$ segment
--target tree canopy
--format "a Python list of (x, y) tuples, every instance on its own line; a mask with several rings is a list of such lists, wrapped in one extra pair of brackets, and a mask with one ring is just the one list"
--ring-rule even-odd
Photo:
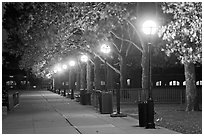
[(165, 50), (166, 54), (169, 55), (172, 53), (176, 54), (177, 57), (182, 63), (187, 62), (191, 62), (195, 63), (197, 62), (202, 63), (202, 3), (200, 2), (168, 2), (162, 4), (162, 9), (164, 14), (170, 14), (170, 21), (161, 28), (160, 35), (166, 43)]
[[(79, 3), (72, 2), (68, 3), (6, 3), (6, 9), (11, 8), (15, 9), (16, 14), (15, 18), (9, 17), (9, 13), (7, 11), (5, 18), (5, 26), (9, 32), (9, 36), (12, 36), (12, 30), (15, 29), (15, 33), (20, 37), (22, 44), (18, 46), (22, 54), (23, 54), (21, 62), (21, 68), (30, 69), (39, 69), (43, 67), (51, 61), (54, 62), (52, 59), (59, 60), (65, 56), (70, 55), (72, 50), (79, 50), (88, 51), (92, 53), (96, 51), (96, 47), (99, 43), (104, 42), (111, 41), (111, 35), (115, 33), (111, 30), (113, 30), (121, 24), (128, 15), (126, 11), (126, 7), (127, 3), (114, 3), (92, 2), (87, 2)], [(9, 19), (18, 23), (17, 24), (12, 26), (13, 27), (7, 25)], [(117, 49), (116, 45), (112, 45)]]

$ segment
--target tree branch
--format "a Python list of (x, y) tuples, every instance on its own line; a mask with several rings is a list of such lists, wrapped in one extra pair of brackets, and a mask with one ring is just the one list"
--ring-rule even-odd
[[(128, 24), (128, 34), (131, 41), (132, 41), (130, 32), (130, 28)], [(125, 55), (127, 56), (131, 46), (130, 47), (130, 42), (126, 51), (126, 54)]]
[[(105, 60), (99, 55), (92, 50), (87, 48), (82, 48), (84, 49), (80, 49), (86, 52), (87, 53), (93, 54), (94, 55), (100, 59), (104, 64), (105, 62)], [(116, 68), (111, 65), (110, 63), (106, 62), (108, 66), (112, 69), (117, 73), (120, 75), (121, 75), (120, 71)], [(80, 47), (79, 44), (78, 46)], [(93, 63), (93, 62), (92, 61), (92, 63)]]
[[(108, 66), (112, 69), (117, 73), (120, 75), (121, 75), (120, 71), (111, 65), (110, 63), (106, 62)], [(98, 57), (104, 64), (105, 62), (105, 61), (102, 57), (95, 53), (93, 54)]]
[(114, 32), (110, 31), (110, 33), (111, 33), (117, 38), (121, 40), (126, 41), (134, 45), (136, 48), (142, 52), (143, 50), (132, 41), (128, 40), (129, 39), (124, 39), (116, 35)]
[[(142, 38), (139, 33), (137, 29), (129, 20), (125, 19), (128, 23), (129, 24), (133, 27), (136, 33), (139, 38), (141, 44), (144, 45), (144, 40), (143, 42)], [(142, 48), (140, 51), (142, 52)]]
[(116, 49), (116, 52), (119, 56), (120, 54), (120, 53), (119, 49), (118, 49), (116, 44), (113, 42), (112, 43)]

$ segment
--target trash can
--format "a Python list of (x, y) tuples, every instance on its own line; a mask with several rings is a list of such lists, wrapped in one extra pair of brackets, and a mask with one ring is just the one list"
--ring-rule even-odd
[(145, 127), (147, 124), (147, 102), (145, 101), (146, 102), (141, 102), (141, 100), (138, 104), (138, 108), (139, 120), (139, 127)]
[(101, 114), (111, 114), (113, 111), (112, 96), (112, 92), (108, 92), (100, 91), (99, 93), (98, 91), (99, 106), (99, 110)]
[(83, 89), (81, 89), (80, 92), (80, 103), (83, 105), (90, 105), (91, 103), (91, 93), (87, 92), (87, 90)]

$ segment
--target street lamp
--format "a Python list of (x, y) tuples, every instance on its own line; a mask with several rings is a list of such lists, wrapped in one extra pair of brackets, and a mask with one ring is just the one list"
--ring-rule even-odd
[(82, 62), (88, 62), (88, 56), (86, 55), (82, 55), (80, 59), (81, 59)]
[(146, 35), (154, 35), (155, 34), (157, 30), (157, 26), (155, 22), (151, 20), (148, 20), (144, 22), (142, 27), (143, 31)]
[(69, 66), (73, 67), (74, 65), (75, 67), (76, 63), (74, 60), (70, 60), (69, 62)]
[(65, 71), (67, 68), (68, 68), (66, 64), (63, 64), (62, 67)]
[(142, 30), (143, 28), (144, 35), (145, 33), (148, 37), (148, 57), (149, 55), (148, 62), (148, 92), (147, 109), (147, 121), (146, 128), (155, 128), (154, 117), (154, 104), (152, 96), (151, 79), (151, 73), (152, 75), (151, 70), (151, 41), (149, 39), (155, 34), (157, 30), (157, 26), (155, 22), (151, 20), (149, 20), (143, 23), (143, 25)]

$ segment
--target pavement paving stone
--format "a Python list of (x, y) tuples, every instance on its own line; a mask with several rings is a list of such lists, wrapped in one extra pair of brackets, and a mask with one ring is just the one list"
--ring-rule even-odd
[(57, 127), (52, 127), (46, 128), (48, 127), (44, 128), (39, 128), (35, 130), (35, 134), (80, 134), (72, 127), (61, 127), (55, 126)]
[(35, 121), (33, 122), (35, 129), (38, 128), (52, 128), (59, 127), (63, 127), (68, 125), (66, 121), (64, 120), (42, 120), (40, 121)]
[(88, 126), (90, 125), (80, 126), (75, 126), (84, 134), (127, 134), (126, 132), (116, 127), (111, 124), (105, 124), (103, 125), (92, 125)]
[(2, 129), (32, 129), (33, 127), (33, 122), (31, 121), (24, 121), (26, 120), (19, 121), (15, 121), (17, 120), (10, 122), (3, 122)]
[(9, 133), (10, 134), (80, 134), (78, 133), (87, 134), (173, 134), (178, 133), (161, 127), (156, 126), (156, 129), (147, 129), (140, 127), (138, 127), (139, 121), (131, 117), (119, 118), (114, 118), (110, 117), (110, 114), (100, 114), (93, 106), (89, 105), (82, 105), (75, 101), (64, 97), (49, 91), (42, 91), (20, 91), (20, 105), (16, 108), (13, 111), (9, 112), (7, 116), (3, 118), (2, 123), (2, 133), (5, 134)]
[(21, 129), (17, 128), (19, 129), (4, 129), (2, 130), (2, 134), (34, 134), (35, 133), (33, 129), (34, 128), (28, 129)]

